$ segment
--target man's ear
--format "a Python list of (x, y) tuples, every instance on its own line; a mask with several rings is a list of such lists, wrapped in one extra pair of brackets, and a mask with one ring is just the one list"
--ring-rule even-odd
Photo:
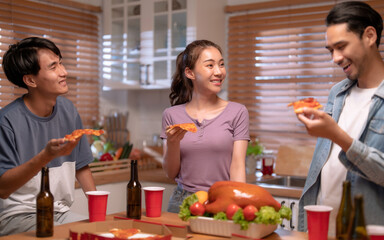
[(186, 67), (184, 72), (186, 77), (192, 80), (196, 79), (195, 78), (195, 76), (193, 72), (190, 68)]
[(33, 75), (29, 74), (30, 75), (24, 75), (23, 78), (23, 82), (29, 87), (36, 87), (36, 83), (34, 78)]
[(372, 26), (368, 26), (364, 31), (363, 38), (365, 38), (368, 42), (369, 46), (373, 45), (372, 44), (376, 45), (377, 36), (376, 31), (376, 29)]

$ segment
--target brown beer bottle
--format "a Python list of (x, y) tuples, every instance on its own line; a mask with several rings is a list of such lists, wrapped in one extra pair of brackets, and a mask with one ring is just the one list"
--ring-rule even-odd
[(363, 205), (363, 196), (360, 194), (354, 197), (354, 209), (351, 216), (348, 228), (348, 240), (369, 240), (369, 238), (367, 234), (365, 221)]
[(344, 181), (343, 184), (343, 192), (341, 200), (340, 205), (336, 219), (336, 239), (339, 240), (346, 240), (347, 238), (348, 230), (348, 226), (350, 218), (350, 216), (352, 212), (352, 208), (351, 189), (351, 185), (349, 181)]
[(127, 186), (127, 218), (137, 219), (141, 219), (141, 185), (138, 179), (138, 177), (137, 160), (131, 160), (131, 177), (129, 182)]
[(52, 193), (50, 192), (49, 179), (49, 171), (47, 167), (43, 167), (41, 171), (41, 189), (36, 199), (36, 237), (48, 237), (53, 236), (53, 229), (54, 225), (53, 220), (53, 203), (54, 199)]

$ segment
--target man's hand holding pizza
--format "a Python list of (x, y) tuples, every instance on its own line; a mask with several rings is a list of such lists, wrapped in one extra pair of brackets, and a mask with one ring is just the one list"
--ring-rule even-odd
[(69, 155), (76, 146), (80, 140), (80, 138), (76, 138), (78, 139), (72, 141), (68, 141), (63, 138), (59, 138), (61, 139), (51, 139), (47, 144), (44, 150), (48, 156), (52, 157), (52, 159), (56, 158), (56, 157)]
[(307, 130), (308, 134), (312, 136), (326, 138), (337, 144), (346, 152), (352, 144), (353, 140), (342, 128), (340, 128), (336, 121), (329, 115), (323, 111), (321, 111), (311, 108), (303, 107), (303, 113), (297, 114), (297, 118), (304, 124)]

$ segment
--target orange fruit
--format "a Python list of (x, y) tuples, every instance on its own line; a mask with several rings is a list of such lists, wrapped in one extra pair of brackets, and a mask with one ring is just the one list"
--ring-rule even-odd
[(195, 193), (198, 198), (198, 201), (202, 204), (204, 204), (208, 199), (208, 192), (204, 191), (199, 191), (195, 192)]

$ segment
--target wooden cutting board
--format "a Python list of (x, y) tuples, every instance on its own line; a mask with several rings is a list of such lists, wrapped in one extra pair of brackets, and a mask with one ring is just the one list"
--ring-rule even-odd
[(280, 175), (299, 176), (306, 177), (308, 172), (309, 168), (311, 162), (315, 147), (313, 146), (291, 145), (281, 145), (278, 150), (275, 165), (275, 174)]

